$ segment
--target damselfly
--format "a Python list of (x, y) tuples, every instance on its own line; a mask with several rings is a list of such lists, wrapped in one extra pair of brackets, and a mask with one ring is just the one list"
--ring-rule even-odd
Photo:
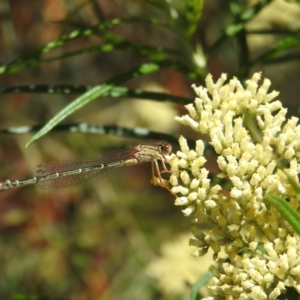
[[(7, 180), (3, 182), (0, 182), (0, 191), (3, 191), (20, 187), (26, 185), (35, 184), (40, 188), (51, 190), (64, 189), (83, 183), (89, 180), (96, 179), (104, 176), (110, 170), (120, 167), (134, 165), (145, 162), (151, 162), (152, 168), (153, 185), (157, 184), (166, 187), (161, 176), (161, 172), (169, 172), (165, 164), (168, 163), (167, 155), (171, 153), (172, 149), (171, 145), (166, 142), (158, 142), (154, 145), (136, 145), (130, 150), (117, 150), (99, 157), (81, 160), (77, 160), (60, 162), (54, 162), (37, 166), (33, 171), (34, 176), (31, 178), (23, 180)], [(160, 170), (158, 163), (160, 159), (164, 171)]]

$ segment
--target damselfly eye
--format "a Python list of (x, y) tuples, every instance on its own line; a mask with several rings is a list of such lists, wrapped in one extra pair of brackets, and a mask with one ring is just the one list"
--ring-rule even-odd
[(161, 149), (161, 153), (167, 155), (171, 153), (172, 149), (172, 148), (171, 144), (165, 142), (161, 142), (157, 144), (159, 145)]

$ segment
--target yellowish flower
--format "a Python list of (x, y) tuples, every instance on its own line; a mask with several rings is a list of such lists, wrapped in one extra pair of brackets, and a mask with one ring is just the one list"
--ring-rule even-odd
[[(188, 234), (182, 234), (175, 240), (166, 242), (162, 247), (161, 252), (161, 256), (153, 260), (149, 265), (146, 271), (148, 275), (157, 281), (157, 287), (165, 296), (174, 299), (175, 296), (182, 295), (190, 295), (190, 288), (199, 277), (201, 275), (207, 271), (209, 266), (212, 262), (212, 260), (197, 258), (192, 255), (193, 249), (188, 244), (187, 240), (192, 235)], [(207, 295), (207, 291), (202, 289), (201, 292)], [(201, 262), (201, 268), (199, 268), (199, 259)]]

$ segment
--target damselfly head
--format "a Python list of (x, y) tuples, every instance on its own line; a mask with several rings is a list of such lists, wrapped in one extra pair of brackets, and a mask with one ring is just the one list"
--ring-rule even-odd
[(171, 153), (172, 149), (172, 147), (170, 143), (162, 141), (161, 141), (157, 143), (157, 147), (161, 150), (160, 151), (163, 155), (167, 155)]

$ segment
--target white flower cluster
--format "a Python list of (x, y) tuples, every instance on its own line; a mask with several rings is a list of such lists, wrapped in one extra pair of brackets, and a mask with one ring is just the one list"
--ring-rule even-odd
[[(278, 92), (267, 93), (271, 83), (265, 78), (259, 87), (260, 73), (256, 73), (246, 83), (245, 89), (236, 77), (224, 85), (226, 78), (225, 74), (214, 84), (211, 74), (206, 77), (206, 88), (193, 86), (197, 96), (194, 103), (186, 106), (189, 114), (181, 117), (175, 117), (177, 121), (192, 128), (196, 131), (209, 136), (210, 142), (218, 156), (217, 161), (221, 178), (227, 178), (233, 186), (229, 191), (218, 185), (213, 185), (208, 177), (209, 171), (203, 166), (206, 162), (204, 155), (205, 145), (201, 140), (197, 140), (195, 149), (191, 150), (182, 136), (179, 141), (181, 149), (171, 160), (172, 174), (170, 180), (172, 194), (177, 194), (176, 205), (184, 206), (183, 213), (187, 216), (193, 216), (192, 232), (196, 239), (190, 240), (190, 244), (199, 248), (197, 255), (204, 255), (210, 247), (217, 255), (223, 247), (227, 257), (226, 263), (219, 259), (219, 270), (213, 279), (211, 289), (222, 299), (227, 296), (231, 299), (275, 299), (289, 285), (300, 291), (300, 279), (295, 262), (300, 262), (300, 246), (293, 230), (274, 207), (267, 207), (263, 199), (266, 195), (275, 194), (287, 199), (294, 208), (298, 209), (300, 199), (287, 180), (286, 175), (298, 183), (300, 148), (300, 129), (297, 118), (286, 119), (287, 110), (283, 108), (281, 102), (272, 100), (277, 96)], [(291, 250), (290, 244), (296, 245), (295, 250)]]
[[(299, 294), (300, 292), (300, 258), (299, 254), (300, 252), (299, 237), (292, 237), (288, 235), (284, 241), (278, 237), (274, 242), (264, 243), (265, 254), (256, 252), (256, 256), (252, 257), (245, 255), (243, 256), (237, 255), (234, 261), (224, 262), (220, 265), (221, 272), (212, 266), (211, 270), (215, 276), (211, 283), (211, 290), (223, 300), (224, 296), (230, 295), (235, 299), (277, 299), (281, 294), (286, 292), (286, 287), (294, 287)], [(249, 250), (255, 251), (258, 245), (255, 241), (249, 244)]]

